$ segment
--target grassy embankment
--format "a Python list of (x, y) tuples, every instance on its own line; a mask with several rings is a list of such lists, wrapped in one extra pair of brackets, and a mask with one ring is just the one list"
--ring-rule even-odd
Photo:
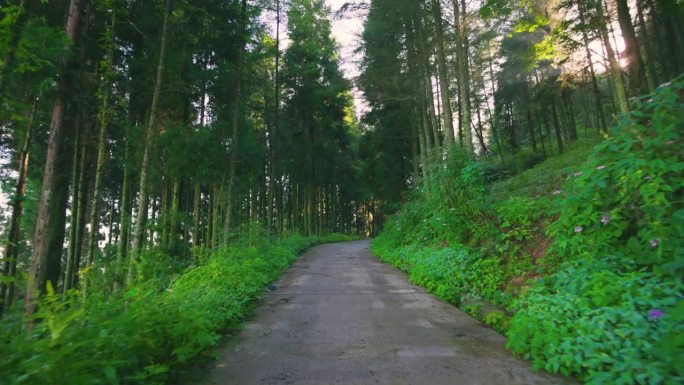
[(77, 290), (63, 295), (49, 294), (41, 300), (35, 328), (30, 333), (24, 330), (20, 310), (1, 322), (0, 384), (72, 385), (91, 384), (163, 384), (173, 376), (173, 371), (197, 360), (210, 348), (216, 345), (227, 332), (239, 326), (258, 299), (264, 287), (274, 280), (305, 250), (317, 244), (350, 240), (347, 236), (304, 237), (291, 235), (272, 243), (261, 236), (244, 238), (226, 247), (195, 250), (192, 260), (176, 258), (151, 249), (141, 257), (136, 284), (119, 291), (113, 291), (111, 278), (105, 270), (116, 271), (115, 266), (103, 266), (95, 272), (87, 273), (84, 278), (88, 280), (88, 296)]
[(591, 384), (676, 384), (684, 382), (684, 284), (684, 210), (682, 200), (684, 189), (684, 83), (682, 78), (637, 101), (635, 110), (621, 119), (620, 123), (596, 146), (586, 143), (508, 179), (487, 183), (488, 176), (497, 175), (497, 166), (473, 162), (454, 151), (446, 166), (432, 170), (425, 186), (387, 224), (383, 234), (373, 242), (373, 253), (407, 272), (411, 280), (508, 335), (508, 348), (533, 362), (535, 367), (576, 377)]

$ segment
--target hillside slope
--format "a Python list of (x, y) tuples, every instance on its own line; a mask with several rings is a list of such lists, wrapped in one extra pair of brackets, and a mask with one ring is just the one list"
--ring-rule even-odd
[(572, 375), (593, 384), (676, 384), (684, 378), (681, 365), (675, 364), (684, 361), (684, 314), (682, 277), (684, 272), (684, 210), (681, 199), (684, 193), (684, 165), (682, 139), (684, 128), (684, 81), (680, 79), (637, 101), (636, 110), (626, 115), (601, 143), (589, 151), (580, 147), (507, 180), (491, 184), (485, 183), (485, 166), (453, 151), (446, 167), (432, 174), (423, 187), (388, 223), (382, 235), (373, 244), (373, 253), (406, 271), (411, 280), (478, 317), (509, 336), (508, 348), (533, 361), (537, 368)]

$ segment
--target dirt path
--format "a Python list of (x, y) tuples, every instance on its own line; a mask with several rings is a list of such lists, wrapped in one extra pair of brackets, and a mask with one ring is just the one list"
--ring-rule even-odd
[(437, 299), (420, 288), (410, 284), (403, 273), (376, 260), (368, 251), (369, 241), (357, 241), (316, 247), (307, 253), (274, 284), (273, 291), (264, 295), (264, 302), (242, 332), (227, 342), (218, 360), (212, 363), (199, 383), (208, 385), (293, 384), (319, 385), (334, 384), (441, 385), (570, 384), (574, 382), (532, 371), (528, 363), (516, 359), (504, 350), (505, 338), (452, 306)]

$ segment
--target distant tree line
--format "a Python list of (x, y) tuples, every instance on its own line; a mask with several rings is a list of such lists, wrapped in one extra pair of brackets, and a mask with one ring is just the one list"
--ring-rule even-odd
[(630, 109), (632, 98), (645, 94), (684, 71), (684, 4), (675, 0), (495, 0), (477, 1), (455, 0), (372, 0), (368, 8), (368, 17), (363, 34), (364, 51), (363, 72), (358, 82), (371, 108), (361, 122), (367, 127), (360, 148), (372, 195), (390, 210), (401, 200), (401, 192), (429, 180), (430, 164), (444, 159), (444, 152), (455, 146), (481, 159), (499, 159), (499, 170), (492, 170), (492, 179), (506, 175), (506, 167), (515, 162), (530, 165), (554, 154), (562, 153), (580, 139), (595, 136), (615, 123), (619, 114)]
[[(113, 285), (122, 286), (135, 279), (134, 266), (145, 248), (160, 248), (173, 255), (188, 256), (190, 247), (213, 247), (226, 244), (255, 223), (274, 235), (291, 230), (313, 235), (330, 232), (363, 233), (369, 225), (370, 210), (356, 179), (354, 144), (359, 133), (351, 99), (351, 84), (341, 76), (327, 10), (322, 0), (261, 1), (233, 0), (59, 0), (53, 1), (23, 0), (3, 3), (0, 7), (0, 121), (3, 156), (9, 160), (3, 175), (4, 191), (9, 197), (0, 286), (0, 309), (10, 307), (17, 297), (24, 296), (27, 315), (35, 311), (35, 300), (49, 282), (61, 292), (79, 286), (79, 271), (109, 263), (127, 266)], [(262, 22), (264, 14), (276, 15), (274, 33)], [(283, 51), (281, 30), (289, 30), (289, 47)], [(22, 272), (29, 272), (25, 283)]]

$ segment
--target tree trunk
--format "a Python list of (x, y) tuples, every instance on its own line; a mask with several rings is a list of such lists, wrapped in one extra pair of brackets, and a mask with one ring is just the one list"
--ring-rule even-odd
[(597, 24), (602, 41), (607, 53), (610, 69), (613, 76), (616, 95), (621, 112), (625, 113), (630, 110), (629, 102), (627, 97), (627, 93), (620, 65), (617, 59), (610, 41), (607, 27), (608, 19), (605, 15), (602, 2), (601, 0), (596, 2), (597, 6), (597, 11), (600, 19)]
[(228, 184), (226, 206), (226, 213), (223, 232), (223, 242), (227, 243), (229, 238), (232, 212), (232, 197), (235, 181), (238, 146), (239, 130), (239, 124), (241, 108), (242, 88), (242, 78), (243, 58), (246, 45), (244, 38), (247, 28), (247, 7), (246, 0), (242, 0), (241, 7), (241, 22), (240, 41), (237, 56), (237, 61), (235, 90), (233, 94), (235, 99), (232, 121), (231, 155), (230, 159)]
[(476, 112), (478, 121), (477, 125), (477, 129), (475, 130), (478, 138), (482, 153), (486, 155), (485, 156), (489, 157), (489, 151), (486, 145), (483, 132), (484, 131), (482, 123), (481, 110), (481, 104), (478, 104), (476, 108)]
[(551, 103), (551, 107), (553, 123), (559, 154), (562, 154), (564, 151), (561, 131), (556, 105), (555, 98)]
[(79, 268), (81, 259), (83, 238), (85, 231), (85, 223), (87, 206), (88, 190), (87, 176), (88, 170), (87, 166), (88, 152), (87, 144), (85, 142), (85, 134), (81, 133), (81, 139), (82, 143), (80, 156), (78, 163), (78, 184), (77, 191), (74, 197), (78, 199), (76, 211), (71, 214), (76, 216), (73, 238), (70, 238), (70, 246), (72, 246), (71, 255), (68, 259), (67, 270), (65, 277), (65, 290), (71, 288), (75, 288), (77, 284), (77, 272)]
[(115, 200), (113, 196), (110, 203), (109, 212), (108, 230), (107, 237), (107, 244), (109, 247), (112, 243), (114, 231), (113, 232), (114, 225), (114, 221), (116, 202), (116, 198)]
[[(55, 259), (54, 250), (50, 248), (55, 242), (51, 240), (58, 234), (50, 233), (59, 221), (60, 194), (68, 195), (68, 181), (60, 186), (61, 179), (59, 175), (65, 172), (58, 167), (64, 166), (64, 139), (71, 136), (70, 128), (64, 126), (64, 113), (67, 97), (73, 78), (68, 73), (72, 64), (72, 55), (68, 55), (61, 63), (62, 70), (67, 74), (59, 78), (55, 99), (52, 110), (45, 169), (40, 197), (33, 241), (33, 252), (25, 299), (25, 311), (31, 329), (33, 322), (30, 316), (36, 312), (36, 300), (43, 291), (47, 280), (50, 258)], [(65, 31), (69, 44), (65, 49), (76, 43), (76, 37), (81, 17), (81, 13), (88, 0), (70, 0), (68, 16)], [(61, 192), (66, 188), (67, 194)]]
[(210, 185), (208, 190), (209, 198), (209, 204), (207, 209), (208, 213), (208, 218), (206, 227), (205, 238), (205, 247), (209, 248), (213, 246), (213, 240), (215, 223), (214, 214), (214, 208), (216, 199), (215, 192), (216, 190), (213, 185)]
[[(545, 143), (544, 138), (544, 136), (542, 128), (542, 124), (539, 123), (539, 118), (536, 125), (538, 130), (539, 136), (539, 141), (541, 145), (542, 149), (542, 152), (545, 158), (547, 156), (547, 152)], [(544, 116), (542, 116), (542, 120), (544, 120)]]
[(76, 244), (76, 235), (79, 227), (78, 218), (78, 212), (81, 201), (79, 195), (82, 191), (80, 174), (81, 168), (81, 164), (80, 160), (85, 150), (83, 139), (84, 135), (81, 132), (81, 124), (76, 125), (75, 141), (73, 150), (72, 169), (72, 176), (71, 185), (73, 190), (70, 223), (69, 238), (69, 242), (67, 250), (67, 257), (63, 290), (65, 292), (72, 288), (74, 269), (74, 260)]
[(456, 34), (456, 47), (458, 58), (458, 76), (460, 107), (460, 126), (464, 142), (463, 146), (466, 151), (473, 153), (473, 145), (472, 134), (470, 125), (471, 119), (471, 110), (469, 68), (468, 58), (469, 50), (465, 0), (462, 0), (460, 6), (457, 0), (452, 0), (454, 11), (454, 22)]
[(648, 92), (646, 85), (646, 78), (641, 50), (637, 39), (635, 30), (633, 25), (629, 7), (627, 0), (616, 0), (617, 8), (618, 20), (622, 33), (622, 37), (625, 43), (625, 57), (628, 61), (627, 68), (631, 93), (632, 96), (637, 96)]
[(197, 247), (201, 246), (200, 239), (200, 225), (201, 203), (201, 185), (197, 180), (194, 187), (193, 204), (193, 225), (192, 242), (193, 246)]
[(161, 202), (161, 247), (166, 249), (168, 245), (169, 231), (170, 213), (169, 204), (169, 176), (164, 177), (162, 185)]
[(273, 150), (273, 173), (277, 178), (274, 184), (275, 206), (275, 212), (277, 223), (277, 233), (281, 234), (284, 229), (284, 223), (285, 217), (284, 212), (284, 183), (280, 177), (279, 162), (279, 146), (280, 108), (280, 48), (281, 0), (276, 0), (276, 25), (275, 60), (274, 93), (275, 93), (274, 104), (274, 111)]
[[(222, 188), (220, 188), (215, 184), (213, 188), (213, 192), (214, 198), (212, 208), (212, 220), (213, 220), (211, 228), (212, 229), (211, 236), (210, 247), (214, 247), (218, 245), (219, 239), (220, 208), (220, 204), (222, 193)], [(223, 185), (223, 180), (220, 184)]]
[(449, 82), (446, 64), (446, 55), (444, 43), (444, 34), (442, 20), (442, 13), (440, 0), (432, 0), (432, 9), (435, 25), (435, 42), (437, 50), (437, 57), (441, 97), (442, 107), (444, 115), (444, 129), (446, 133), (445, 137), (447, 146), (453, 145), (455, 142), (453, 120), (453, 112), (451, 106), (451, 99), (449, 87)]
[(171, 206), (169, 222), (168, 235), (167, 243), (166, 247), (172, 250), (176, 250), (177, 248), (179, 228), (178, 227), (178, 220), (180, 200), (180, 188), (181, 184), (180, 179), (176, 178), (173, 181), (171, 200)]
[(100, 123), (100, 128), (98, 137), (97, 158), (91, 208), (89, 218), (90, 229), (86, 249), (86, 266), (90, 266), (94, 260), (100, 228), (99, 213), (102, 185), (102, 180), (106, 158), (106, 138), (110, 115), (110, 91), (114, 69), (113, 65), (114, 57), (116, 18), (116, 9), (112, 9), (110, 23), (109, 27), (105, 34), (108, 38), (106, 50), (106, 60), (102, 66), (102, 81), (99, 93), (101, 98)]
[(411, 149), (413, 172), (413, 187), (417, 186), (417, 182), (420, 176), (420, 151), (418, 143), (418, 139), (415, 134), (415, 130), (416, 124), (412, 122), (410, 126), (412, 132), (410, 136), (411, 140)]
[(129, 151), (128, 141), (126, 139), (124, 160), (123, 183), (121, 193), (120, 221), (119, 228), (120, 237), (117, 248), (117, 260), (121, 263), (126, 259), (126, 255), (128, 248), (130, 227), (131, 225), (131, 204), (130, 181), (128, 161)]
[(433, 147), (432, 145), (434, 139), (434, 147), (440, 146), (436, 137), (432, 137), (435, 122), (433, 109), (434, 103), (429, 72), (429, 68), (424, 34), (422, 28), (422, 20), (420, 8), (416, 2), (413, 24), (415, 28), (415, 34), (413, 39), (413, 43), (416, 66), (420, 93), (419, 99), (421, 102), (421, 114), (423, 117), (423, 133), (425, 137), (426, 151), (425, 156), (429, 156), (430, 151)]
[[(582, 39), (589, 71), (594, 99), (599, 124), (600, 132), (607, 132), (607, 127), (605, 115), (602, 103), (601, 93), (599, 87), (593, 60), (589, 46), (590, 43), (586, 29), (582, 29)], [(583, 1), (578, 1), (579, 16), (582, 21), (585, 22), (585, 11)]]
[(461, 0), (461, 25), (462, 31), (461, 35), (462, 53), (462, 58), (464, 59), (461, 64), (463, 73), (463, 77), (465, 97), (463, 101), (464, 107), (463, 118), (469, 127), (465, 137), (468, 151), (474, 154), (471, 126), (472, 116), (472, 102), (471, 93), (472, 95), (470, 76), (470, 57), (469, 30), (466, 10), (466, 4), (465, 0)]
[(534, 126), (530, 109), (529, 110), (529, 106), (526, 113), (527, 115), (527, 122), (533, 151), (536, 153), (537, 151), (537, 143), (535, 134), (534, 130)]
[(29, 160), (29, 146), (31, 138), (31, 133), (36, 113), (38, 98), (34, 99), (19, 159), (18, 176), (15, 188), (15, 193), (12, 202), (12, 211), (3, 261), (3, 269), (2, 273), (5, 278), (12, 280), (9, 282), (0, 282), (0, 317), (2, 317), (5, 308), (9, 308), (13, 302), (14, 283), (18, 254), (18, 248), (21, 237), (21, 230), (20, 226), (23, 212), (23, 202), (25, 194)]
[(667, 78), (673, 78), (684, 72), (684, 39), (682, 31), (683, 8), (681, 2), (676, 0), (655, 0), (655, 9), (658, 16), (658, 21), (662, 30), (663, 39), (659, 43), (664, 49), (664, 62), (668, 64), (669, 73)]
[(649, 90), (654, 90), (658, 80), (658, 74), (655, 65), (656, 56), (653, 49), (652, 44), (657, 44), (651, 37), (644, 15), (644, 5), (642, 1), (636, 1), (637, 13), (641, 35), (643, 43), (642, 45), (645, 50), (645, 57), (643, 58), (645, 63), (648, 86)]
[(144, 149), (140, 175), (139, 201), (133, 238), (133, 242), (127, 279), (128, 284), (132, 282), (134, 265), (137, 261), (142, 246), (148, 205), (148, 176), (150, 159), (150, 150), (153, 146), (154, 132), (156, 128), (159, 102), (164, 69), (166, 48), (166, 43), (168, 32), (168, 27), (171, 10), (171, 0), (166, 0), (161, 36), (160, 51), (156, 74), (155, 84), (150, 111), (149, 121), (146, 129)]
[[(154, 195), (151, 199), (152, 204), (150, 209), (148, 210), (151, 216), (149, 219), (153, 224), (158, 225), (158, 217), (163, 214), (163, 209), (159, 209), (159, 205), (162, 203), (161, 199)], [(151, 247), (153, 247), (158, 244), (154, 242), (156, 239), (162, 237), (158, 234), (157, 225), (152, 228), (147, 229), (147, 238)], [(164, 241), (161, 238), (159, 244)]]

